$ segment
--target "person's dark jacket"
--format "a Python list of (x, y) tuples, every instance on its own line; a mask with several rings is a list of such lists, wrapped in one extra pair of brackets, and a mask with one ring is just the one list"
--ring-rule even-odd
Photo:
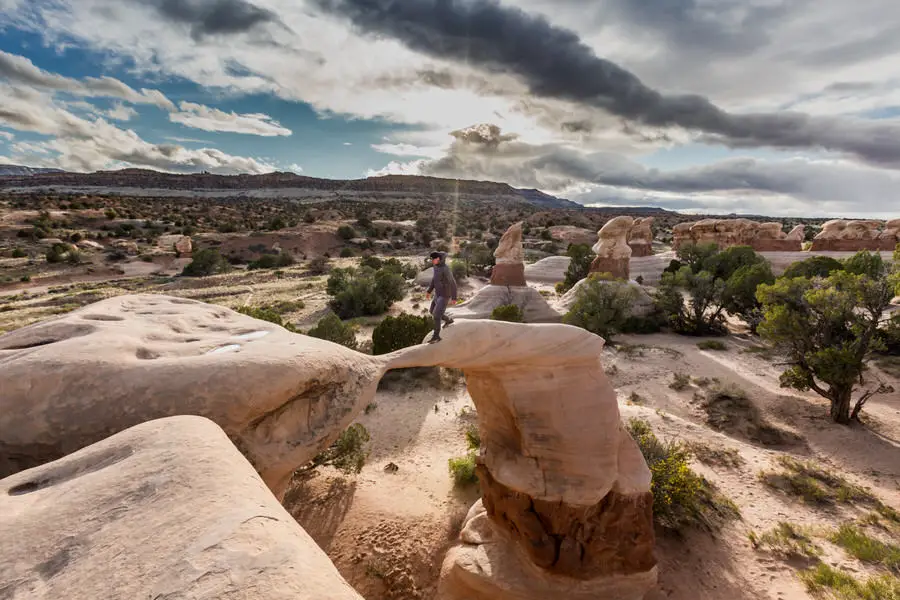
[(455, 280), (449, 267), (446, 263), (446, 254), (441, 252), (439, 264), (433, 266), (433, 276), (432, 281), (427, 290), (428, 293), (434, 292), (437, 297), (445, 297), (453, 300), (457, 300), (457, 285)]

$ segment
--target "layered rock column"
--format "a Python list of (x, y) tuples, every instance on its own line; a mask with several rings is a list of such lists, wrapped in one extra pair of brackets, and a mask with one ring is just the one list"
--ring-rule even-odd
[(647, 217), (645, 218), (637, 218), (635, 219), (628, 238), (628, 244), (632, 250), (632, 257), (645, 257), (653, 255), (652, 247), (653, 237), (652, 225), (654, 221), (654, 217)]
[(495, 264), (491, 273), (491, 285), (502, 286), (526, 286), (525, 276), (524, 251), (522, 242), (523, 230), (521, 221), (510, 227), (501, 238), (494, 254)]
[(449, 343), (443, 348), (419, 347), (398, 353), (389, 366), (394, 369), (413, 365), (439, 364), (463, 369), (477, 412), (482, 444), (478, 470), (483, 499), (468, 512), (458, 544), (448, 552), (443, 566), (438, 598), (442, 600), (581, 598), (608, 598), (618, 600), (640, 600), (656, 582), (650, 473), (637, 446), (621, 424), (615, 394), (604, 373), (599, 360), (604, 340), (578, 329), (559, 325), (526, 325), (492, 322), (447, 329)]
[(597, 255), (590, 268), (590, 273), (610, 273), (614, 278), (628, 280), (630, 276), (630, 262), (632, 254), (632, 250), (627, 241), (634, 222), (631, 217), (621, 216), (612, 219), (604, 225), (598, 233), (598, 242), (592, 249)]

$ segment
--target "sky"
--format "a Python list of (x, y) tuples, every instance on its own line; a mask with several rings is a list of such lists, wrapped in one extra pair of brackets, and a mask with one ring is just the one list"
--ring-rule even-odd
[(345, 179), (395, 173), (500, 181), (565, 197), (590, 206), (657, 206), (681, 212), (900, 218), (900, 13), (894, 0), (305, 0), (0, 0), (0, 162), (86, 171), (138, 167), (175, 172), (256, 173), (291, 171), (309, 176)]

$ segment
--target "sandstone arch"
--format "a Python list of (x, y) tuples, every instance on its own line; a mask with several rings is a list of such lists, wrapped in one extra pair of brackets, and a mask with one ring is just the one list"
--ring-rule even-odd
[(599, 361), (604, 340), (581, 329), (563, 325), (524, 325), (490, 321), (460, 322), (448, 330), (442, 344), (412, 347), (380, 358), (364, 355), (327, 342), (301, 336), (221, 307), (165, 296), (141, 295), (112, 298), (48, 322), (0, 336), (0, 434), (9, 472), (58, 458), (143, 422), (173, 415), (192, 414), (213, 419), (243, 451), (275, 495), (281, 496), (292, 472), (333, 441), (372, 400), (379, 380), (388, 369), (438, 365), (463, 369), (476, 408), (483, 442), (479, 468), (484, 499), (468, 515), (459, 544), (447, 555), (441, 586), (443, 598), (544, 598), (551, 592), (586, 598), (600, 596), (640, 600), (656, 579), (649, 470), (634, 442), (621, 425), (614, 392)]

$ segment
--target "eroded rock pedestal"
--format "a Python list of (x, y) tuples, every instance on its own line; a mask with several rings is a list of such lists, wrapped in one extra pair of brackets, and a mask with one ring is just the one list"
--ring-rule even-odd
[(494, 254), (495, 264), (491, 273), (491, 285), (504, 286), (526, 286), (525, 276), (524, 251), (522, 241), (523, 231), (521, 221), (510, 227), (501, 238)]
[(697, 222), (681, 223), (673, 228), (673, 246), (677, 248), (688, 243), (700, 244), (715, 243), (721, 250), (734, 246), (749, 246), (759, 252), (800, 252), (804, 235), (802, 226), (796, 228), (789, 234), (784, 232), (781, 223), (773, 222), (761, 223), (746, 219), (705, 219)]
[(502, 237), (494, 254), (496, 263), (492, 270), (490, 285), (483, 287), (469, 300), (448, 310), (448, 314), (455, 319), (490, 319), (493, 310), (500, 306), (515, 304), (522, 310), (525, 322), (531, 323), (552, 322), (559, 321), (562, 316), (555, 312), (537, 290), (528, 286), (525, 277), (524, 252), (522, 240), (522, 222), (512, 225)]
[(398, 354), (390, 364), (390, 368), (432, 364), (452, 365), (465, 371), (468, 388), (477, 409), (482, 445), (478, 468), (483, 497), (468, 515), (458, 544), (448, 553), (443, 566), (438, 598), (446, 600), (577, 598), (641, 599), (656, 583), (650, 473), (637, 446), (621, 425), (614, 391), (607, 380), (599, 360), (604, 340), (573, 327), (558, 325), (522, 325), (492, 322), (447, 329), (446, 346), (414, 348)]
[(628, 238), (628, 244), (632, 250), (632, 257), (645, 257), (653, 255), (652, 247), (653, 237), (652, 225), (654, 221), (654, 217), (648, 217), (635, 219)]
[(622, 216), (611, 219), (598, 233), (598, 240), (593, 249), (597, 256), (590, 266), (590, 273), (609, 273), (613, 278), (628, 280), (630, 276), (630, 262), (632, 254), (632, 250), (627, 241), (634, 221), (631, 217)]

